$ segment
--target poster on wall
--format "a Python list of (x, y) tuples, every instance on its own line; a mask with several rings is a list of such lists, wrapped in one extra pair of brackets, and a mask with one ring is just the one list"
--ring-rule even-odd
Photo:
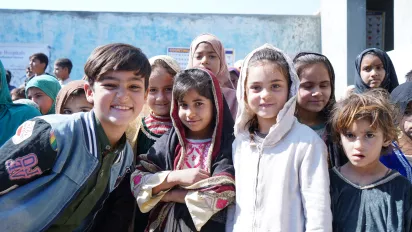
[(385, 12), (373, 11), (367, 11), (366, 16), (366, 36), (367, 34), (366, 43), (367, 47), (373, 47), (378, 48), (382, 50), (384, 50), (384, 46), (385, 24)]
[(12, 74), (12, 78), (10, 84), (17, 87), (24, 83), (25, 78), (25, 71), (29, 64), (29, 58), (32, 54), (37, 53), (43, 53), (50, 57), (50, 49), (48, 45), (42, 44), (6, 44), (0, 43), (0, 59), (4, 66), (6, 70), (10, 70)]
[[(167, 48), (167, 55), (173, 57), (179, 64), (182, 69), (186, 69), (188, 63), (190, 48), (178, 47), (171, 47)], [(225, 53), (226, 61), (228, 65), (228, 67), (233, 67), (233, 66), (235, 62), (235, 50), (231, 48), (227, 48), (229, 49), (225, 49)]]

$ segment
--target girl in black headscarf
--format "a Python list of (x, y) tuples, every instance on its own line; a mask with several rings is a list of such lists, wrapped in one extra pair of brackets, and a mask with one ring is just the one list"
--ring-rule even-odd
[(390, 58), (387, 53), (379, 49), (375, 48), (368, 48), (362, 52), (358, 55), (355, 61), (356, 72), (355, 83), (355, 93), (362, 93), (371, 88), (377, 88), (379, 87), (385, 89), (390, 93), (395, 88), (399, 85), (396, 73), (394, 67)]

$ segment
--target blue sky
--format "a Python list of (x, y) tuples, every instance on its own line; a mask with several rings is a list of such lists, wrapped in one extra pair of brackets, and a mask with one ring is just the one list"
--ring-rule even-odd
[(320, 0), (256, 0), (252, 1), (240, 0), (206, 0), (202, 1), (190, 0), (63, 0), (14, 0), (12, 1), (2, 0), (0, 8), (7, 9), (24, 9), (47, 10), (80, 11), (98, 11), (121, 12), (146, 12), (179, 13), (206, 13), (229, 14), (256, 14), (301, 15), (311, 15), (317, 13), (320, 8)]

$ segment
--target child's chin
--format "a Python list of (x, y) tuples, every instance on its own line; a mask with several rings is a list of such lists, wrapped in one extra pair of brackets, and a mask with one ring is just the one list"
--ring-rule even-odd
[(123, 126), (127, 125), (135, 119), (137, 118), (137, 114), (135, 117), (130, 116), (126, 117), (110, 117), (109, 122), (110, 120), (110, 123), (116, 126)]

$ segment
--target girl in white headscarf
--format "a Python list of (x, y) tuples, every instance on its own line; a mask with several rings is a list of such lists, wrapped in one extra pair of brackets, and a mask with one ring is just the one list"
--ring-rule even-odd
[(236, 206), (233, 214), (228, 213), (227, 230), (240, 231), (323, 231), (328, 232), (332, 231), (332, 216), (330, 207), (329, 180), (327, 161), (327, 149), (321, 138), (310, 128), (298, 122), (294, 115), (296, 106), (296, 95), (299, 85), (299, 81), (290, 58), (283, 52), (269, 44), (265, 44), (248, 55), (243, 64), (237, 90), (238, 110), (234, 131), (236, 137), (232, 147), (233, 161), (235, 169), (236, 183)]

